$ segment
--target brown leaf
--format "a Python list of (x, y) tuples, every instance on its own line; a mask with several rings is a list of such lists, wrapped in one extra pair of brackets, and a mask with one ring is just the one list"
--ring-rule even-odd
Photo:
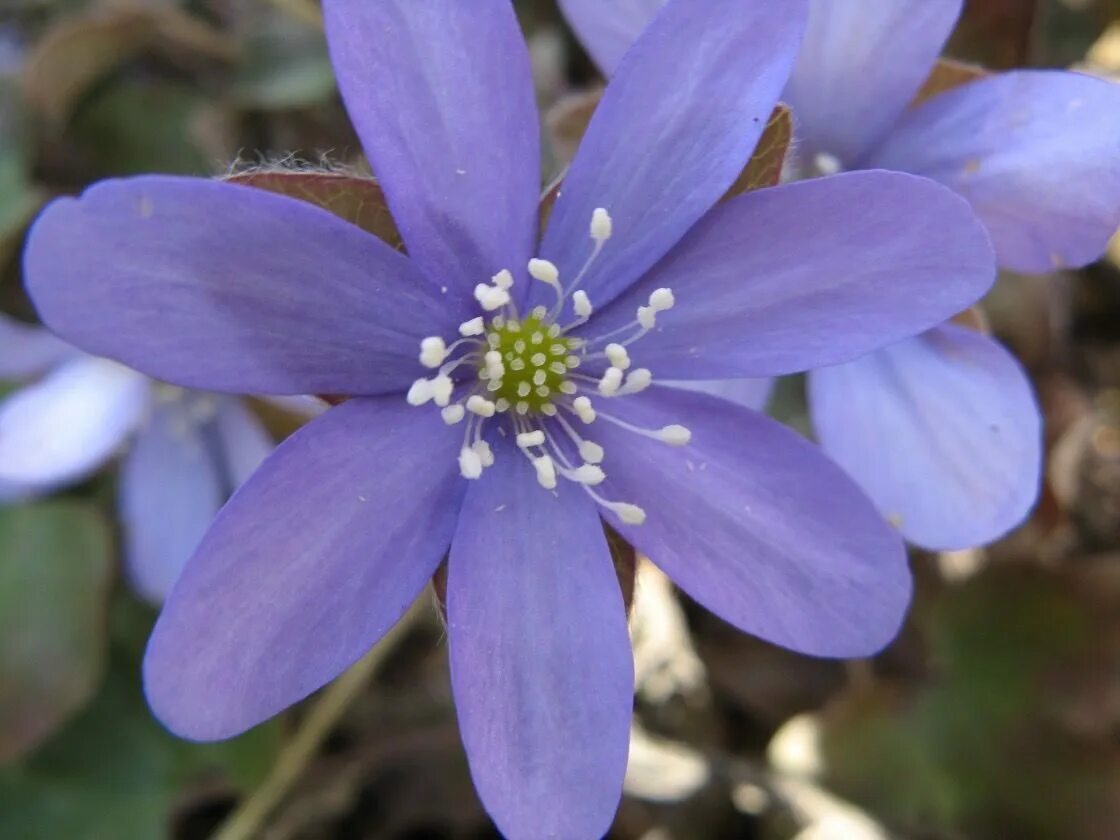
[(990, 324), (986, 315), (982, 309), (978, 306), (973, 306), (968, 309), (963, 311), (952, 318), (951, 322), (957, 325), (971, 329), (984, 335), (990, 336), (992, 332)]
[(793, 123), (791, 109), (780, 102), (772, 113), (749, 162), (739, 177), (725, 195), (724, 199), (732, 198), (752, 190), (776, 186), (780, 181), (782, 170), (793, 135)]
[(913, 101), (912, 106), (916, 106), (939, 94), (964, 84), (990, 75), (989, 71), (982, 67), (950, 59), (943, 58), (938, 60), (933, 69)]
[(226, 179), (231, 182), (269, 191), (308, 202), (326, 210), (378, 237), (398, 250), (404, 250), (403, 242), (390, 213), (383, 192), (375, 179), (333, 172), (304, 172), (284, 170), (261, 170), (233, 174)]
[(546, 135), (558, 159), (564, 162), (570, 162), (573, 158), (580, 142), (603, 95), (604, 89), (601, 88), (567, 95), (556, 102), (545, 115), (545, 125)]
[(174, 7), (127, 2), (122, 4), (104, 5), (63, 18), (46, 32), (30, 53), (24, 68), (23, 85), (27, 101), (41, 114), (56, 125), (63, 123), (83, 93), (106, 73), (150, 49), (178, 50), (212, 59), (231, 61), (237, 56), (236, 44), (208, 24)]

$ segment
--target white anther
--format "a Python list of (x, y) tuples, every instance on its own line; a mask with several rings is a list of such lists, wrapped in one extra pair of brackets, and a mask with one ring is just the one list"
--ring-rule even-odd
[(473, 443), (471, 448), (479, 457), (481, 464), (484, 468), (492, 466), (494, 462), (494, 456), (488, 442), (483, 440), (478, 440)]
[(467, 479), (477, 479), (481, 476), (483, 468), (482, 460), (478, 452), (471, 448), (463, 447), (460, 452), (459, 457), (460, 474)]
[(551, 456), (544, 455), (531, 460), (536, 471), (538, 483), (544, 488), (550, 490), (555, 489), (557, 483), (555, 466)]
[(581, 396), (573, 400), (572, 407), (581, 421), (586, 424), (594, 422), (596, 418), (596, 413), (588, 396)]
[(597, 208), (593, 211), (590, 228), (590, 235), (597, 242), (603, 242), (610, 238), (612, 234), (612, 220), (608, 212), (605, 208)]
[(825, 176), (835, 175), (842, 171), (843, 166), (840, 160), (835, 155), (825, 152), (816, 154), (812, 162), (820, 175)]
[(483, 317), (480, 316), (459, 324), (459, 332), (461, 336), (466, 337), (477, 336), (483, 334), (485, 327)]
[(479, 284), (475, 287), (474, 294), (475, 298), (485, 311), (494, 311), (509, 303), (511, 298), (508, 292), (501, 288), (484, 284)]
[(622, 344), (612, 343), (607, 345), (604, 352), (606, 356), (613, 366), (621, 370), (625, 370), (630, 367), (631, 361), (627, 350)]
[(687, 427), (678, 424), (674, 424), (663, 427), (657, 434), (663, 442), (673, 446), (683, 446), (689, 444), (691, 437), (691, 432)]
[(530, 259), (528, 265), (528, 271), (533, 278), (550, 286), (559, 286), (559, 270), (552, 262), (540, 259)]
[(462, 421), (465, 415), (465, 408), (460, 404), (454, 404), (446, 407), (441, 410), (441, 414), (442, 418), (447, 425), (454, 425)]
[(615, 502), (604, 505), (617, 514), (623, 523), (633, 525), (640, 525), (646, 520), (646, 512), (640, 507), (634, 504), (619, 502)]
[(496, 412), (497, 408), (495, 403), (488, 400), (481, 396), (476, 394), (468, 398), (466, 405), (466, 410), (485, 418), (493, 417)]
[(502, 290), (508, 290), (514, 285), (514, 279), (511, 273), (508, 269), (503, 269), (492, 277), (492, 284)]
[(645, 368), (639, 368), (632, 371), (627, 375), (625, 384), (623, 390), (624, 393), (629, 394), (639, 393), (649, 387), (652, 382), (652, 374), (650, 370)]
[(652, 329), (655, 325), (656, 319), (656, 312), (652, 307), (644, 306), (640, 306), (637, 310), (637, 320), (642, 328), (646, 330)]
[(576, 290), (572, 296), (574, 313), (581, 319), (588, 319), (592, 314), (593, 308), (587, 294), (582, 290)]
[(413, 406), (422, 406), (433, 398), (433, 394), (432, 381), (427, 379), (417, 379), (411, 386), (406, 396), (407, 402)]
[(440, 375), (431, 380), (432, 398), (437, 406), (444, 407), (448, 406), (454, 389), (454, 381), (448, 376), (444, 375)]
[(675, 304), (675, 298), (671, 289), (667, 288), (659, 288), (650, 294), (649, 299), (649, 306), (656, 312), (660, 312), (669, 310), (673, 308)]
[(545, 442), (545, 435), (544, 431), (539, 429), (534, 431), (519, 433), (516, 438), (517, 445), (521, 448), (529, 448), (538, 446), (542, 446)]
[(612, 366), (604, 373), (598, 384), (598, 390), (604, 396), (612, 396), (617, 393), (622, 383), (623, 373), (621, 369)]
[(581, 484), (592, 486), (600, 484), (605, 480), (606, 476), (604, 472), (600, 467), (590, 464), (584, 464), (572, 471), (569, 476), (573, 480)]
[(579, 443), (579, 449), (580, 457), (589, 464), (596, 464), (601, 463), (605, 455), (603, 447), (593, 442), (584, 440)]
[(446, 344), (442, 338), (437, 336), (433, 336), (422, 339), (421, 343), (421, 351), (419, 357), (420, 363), (429, 368), (438, 368), (446, 358), (447, 354)]

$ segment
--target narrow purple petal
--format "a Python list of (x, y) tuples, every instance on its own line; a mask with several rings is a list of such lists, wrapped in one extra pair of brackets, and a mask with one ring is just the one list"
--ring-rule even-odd
[(871, 158), (871, 165), (908, 171), (934, 178), (964, 195), (987, 226), (1001, 265), (1017, 271), (1043, 273), (1066, 266), (1081, 266), (1100, 257), (1120, 223), (1120, 87), (1115, 83), (1072, 72), (1025, 70), (990, 76), (943, 93), (906, 115)]
[(667, 0), (559, 0), (559, 5), (569, 24), (584, 47), (596, 62), (603, 73), (608, 76), (614, 72), (625, 53), (665, 4)]
[[(764, 128), (792, 66), (803, 28), (806, 0), (766, 0), (745, 4), (737, 0), (671, 0), (626, 56), (607, 89), (568, 172), (542, 244), (542, 256), (558, 265), (562, 282), (572, 283), (593, 251), (589, 230), (594, 209), (605, 208), (613, 218), (613, 235), (580, 282), (596, 306), (607, 304), (656, 263), (721, 197), (740, 174)], [(550, 302), (547, 289), (537, 289), (538, 300)]]
[(225, 499), (222, 480), (213, 452), (208, 450), (203, 427), (191, 410), (189, 401), (156, 401), (151, 415), (138, 435), (123, 463), (120, 478), (119, 505), (123, 526), (127, 575), (134, 591), (154, 604), (162, 603), (190, 557), (196, 549)]
[(0, 380), (20, 380), (42, 373), (77, 351), (54, 336), (47, 330), (33, 325), (23, 323), (0, 313)]
[(947, 325), (847, 364), (811, 372), (809, 393), (813, 423), (824, 450), (862, 486), (883, 513), (909, 541), (931, 550), (958, 549), (990, 542), (1020, 523), (1038, 498), (1042, 457), (1040, 415), (1027, 377), (1013, 357), (996, 342), (970, 330)]
[(495, 442), (496, 463), (468, 491), (452, 547), (448, 584), (448, 614), (452, 678), (460, 725), (476, 788), (502, 833), (509, 838), (590, 838), (605, 835), (618, 805), (626, 765), (633, 690), (633, 671), (625, 609), (596, 507), (580, 489), (563, 481), (555, 494), (539, 487), (529, 463), (509, 442)]
[(198, 740), (223, 739), (250, 728), (310, 694), (357, 660), (400, 618), (440, 564), (454, 531), (464, 485), (455, 468), (461, 434), (447, 428), (436, 413), (413, 410), (399, 396), (350, 400), (312, 421), (283, 443), (223, 509), (170, 594), (149, 643), (144, 666), (146, 692), (155, 714), (176, 734)]
[(377, 0), (326, 0), (324, 7), (328, 40), (342, 95), (412, 258), (435, 280), (448, 286), (464, 320), (476, 314), (471, 291), (501, 269), (523, 272), (536, 240), (540, 176), (539, 120), (533, 90), (528, 53), (509, 0)]
[(150, 384), (143, 376), (108, 360), (79, 356), (64, 363), (42, 379), (15, 392), (0, 402), (0, 482), (21, 486), (41, 492), (86, 478), (113, 456), (142, 419), (148, 406)]
[(753, 379), (697, 380), (679, 380), (673, 381), (659, 380), (660, 385), (693, 391), (721, 398), (756, 411), (764, 411), (773, 392), (776, 380), (772, 378)]
[(801, 155), (832, 154), (847, 168), (855, 167), (862, 156), (890, 130), (914, 97), (929, 74), (960, 13), (962, 0), (811, 0), (808, 30), (793, 73), (783, 97), (793, 108)]
[(310, 393), (374, 394), (403, 390), (418, 376), (417, 345), (424, 336), (443, 333), (455, 320), (444, 311), (443, 295), (405, 258), (374, 237), (311, 204), (248, 187), (201, 179), (150, 176), (101, 182), (78, 197), (53, 202), (33, 225), (25, 255), (25, 276), (29, 290), (48, 326), (83, 349), (119, 360), (157, 378), (206, 390), (287, 394)]
[(658, 315), (655, 330), (630, 347), (635, 361), (663, 378), (704, 380), (775, 375), (847, 361), (876, 348), (929, 329), (969, 306), (989, 288), (995, 276), (993, 256), (984, 230), (961, 197), (931, 181), (899, 173), (870, 171), (800, 182), (747, 194), (715, 208), (663, 262), (581, 331), (589, 339), (626, 325), (657, 287), (673, 288), (677, 306)]
[(274, 449), (275, 441), (243, 400), (226, 398), (220, 401), (215, 419), (216, 431), (219, 437), (226, 476), (231, 489), (235, 489), (247, 480)]
[(903, 544), (855, 484), (815, 447), (789, 429), (757, 413), (705, 395), (655, 387), (638, 395), (619, 399), (602, 408), (632, 424), (653, 429), (680, 423), (692, 430), (692, 443), (677, 449), (597, 419), (594, 438), (606, 449), (604, 497), (638, 504), (648, 512), (643, 525), (624, 525), (609, 516), (622, 534), (696, 600), (738, 628), (793, 650), (817, 656), (852, 657), (873, 654), (893, 638), (909, 604), (911, 582)]

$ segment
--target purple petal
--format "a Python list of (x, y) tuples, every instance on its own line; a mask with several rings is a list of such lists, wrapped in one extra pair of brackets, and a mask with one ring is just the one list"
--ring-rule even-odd
[(604, 74), (609, 76), (613, 73), (625, 53), (665, 4), (667, 0), (559, 0), (559, 5), (567, 21), (584, 47), (590, 54)]
[[(605, 305), (656, 263), (731, 186), (750, 157), (790, 71), (803, 27), (806, 0), (743, 4), (738, 0), (672, 0), (643, 34), (617, 70), (591, 122), (565, 180), (542, 244), (542, 256), (558, 265), (562, 282), (572, 283), (591, 254), (590, 222), (595, 208), (606, 208), (613, 219), (613, 235), (580, 282), (596, 306)], [(537, 287), (537, 299), (551, 303), (549, 290)]]
[(286, 440), (224, 507), (169, 596), (149, 643), (144, 666), (146, 692), (155, 714), (176, 734), (198, 740), (224, 739), (263, 721), (311, 693), (356, 661), (397, 621), (434, 573), (450, 543), (465, 483), (457, 475), (456, 461), (461, 434), (444, 426), (437, 413), (412, 410), (400, 396), (349, 400), (314, 420)]
[(810, 373), (811, 415), (823, 449), (861, 485), (883, 513), (909, 541), (929, 549), (960, 549), (993, 541), (1022, 521), (1038, 496), (1042, 455), (1039, 411), (1027, 377), (1013, 357), (995, 342), (968, 329), (947, 325), (847, 364)]
[(143, 376), (108, 360), (79, 356), (63, 364), (44, 378), (12, 394), (0, 403), (0, 482), (43, 491), (84, 479), (112, 457), (142, 419), (148, 404), (150, 383)]
[(673, 288), (677, 307), (657, 316), (657, 328), (630, 348), (636, 362), (669, 379), (709, 379), (778, 375), (844, 361), (935, 326), (969, 306), (989, 288), (996, 272), (986, 232), (959, 196), (931, 181), (896, 172), (856, 172), (753, 192), (718, 206), (681, 244), (646, 277), (581, 330), (589, 339), (626, 325), (657, 287)]
[(961, 11), (961, 0), (811, 0), (808, 30), (784, 98), (793, 108), (801, 155), (832, 154), (847, 168), (855, 167), (862, 156), (894, 125), (927, 78)]
[(685, 380), (671, 381), (659, 380), (659, 385), (672, 387), (716, 396), (755, 411), (763, 411), (769, 402), (776, 380), (772, 378), (762, 378), (760, 379), (734, 379), (705, 381), (701, 380)]
[(536, 240), (540, 176), (539, 128), (528, 53), (509, 0), (377, 0), (327, 0), (324, 4), (328, 41), (341, 92), (412, 258), (433, 278), (450, 287), (463, 320), (477, 314), (471, 291), (501, 269), (523, 272)]
[(0, 380), (10, 379), (21, 380), (41, 373), (57, 364), (67, 357), (76, 354), (76, 350), (58, 339), (45, 329), (21, 322), (0, 313)]
[(231, 489), (235, 489), (247, 480), (274, 449), (276, 444), (261, 422), (252, 412), (243, 400), (226, 398), (219, 403), (216, 420), (216, 430), (220, 440), (225, 472)]
[(639, 504), (648, 514), (641, 526), (624, 525), (608, 516), (627, 540), (649, 557), (693, 598), (738, 628), (793, 650), (817, 656), (852, 657), (872, 654), (893, 639), (909, 603), (911, 584), (903, 543), (854, 483), (816, 448), (794, 432), (764, 416), (705, 395), (654, 387), (639, 395), (613, 400), (601, 408), (633, 424), (652, 430), (679, 423), (692, 430), (692, 443), (677, 449), (613, 425), (601, 418), (594, 423), (594, 438), (605, 448), (607, 481), (600, 488), (604, 497)]
[(421, 338), (445, 332), (454, 319), (445, 312), (443, 297), (405, 258), (374, 237), (311, 204), (252, 188), (199, 179), (152, 176), (100, 182), (77, 199), (65, 198), (52, 203), (33, 226), (25, 255), (27, 285), (45, 321), (59, 334), (88, 351), (115, 358), (157, 378), (207, 390), (287, 394), (310, 393), (371, 394), (405, 390), (422, 369), (416, 358)]
[(964, 195), (987, 226), (1001, 265), (1016, 271), (1042, 273), (1066, 266), (1081, 266), (1100, 257), (1120, 223), (1120, 85), (1077, 73), (1054, 71), (1019, 71), (990, 76), (943, 93), (906, 115), (872, 157), (873, 165), (908, 171), (934, 178)]
[(452, 679), (461, 730), (476, 788), (503, 835), (513, 838), (560, 837), (600, 837), (608, 830), (619, 801), (626, 764), (633, 689), (633, 669), (623, 601), (595, 504), (578, 487), (565, 483), (554, 493), (541, 489), (528, 462), (511, 444), (495, 445), (496, 463), (468, 491), (451, 551), (448, 586), (448, 613)]
[(154, 604), (161, 604), (189, 558), (196, 549), (225, 499), (221, 477), (212, 452), (208, 450), (203, 428), (186, 400), (157, 402), (149, 419), (138, 435), (122, 465), (119, 502), (124, 532), (126, 567), (131, 585), (137, 593)]

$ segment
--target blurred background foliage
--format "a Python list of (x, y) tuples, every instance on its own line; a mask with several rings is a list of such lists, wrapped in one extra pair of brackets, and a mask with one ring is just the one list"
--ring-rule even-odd
[[(638, 668), (637, 720), (627, 794), (611, 837), (652, 839), (717, 837), (1114, 838), (1120, 825), (1120, 248), (1089, 270), (1001, 283), (984, 304), (994, 330), (1030, 369), (1044, 405), (1051, 455), (1043, 500), (1031, 522), (989, 549), (913, 557), (918, 584), (914, 611), (898, 642), (873, 661), (843, 663), (809, 660), (746, 637), (673, 595), (653, 569), (640, 564), (633, 620)], [(139, 659), (155, 614), (122, 584), (112, 469), (52, 499), (0, 509), (0, 838), (185, 838), (266, 836), (270, 838), (476, 838), (496, 836), (472, 792), (455, 726), (441, 629), (434, 610), (420, 610), (349, 678), (281, 718), (225, 745), (194, 745), (171, 738), (148, 714), (139, 689)], [(151, 171), (218, 175), (234, 166), (283, 159), (361, 166), (359, 145), (339, 104), (314, 0), (0, 0), (0, 310), (30, 321), (34, 315), (20, 288), (18, 252), (25, 226), (44, 201), (107, 176)], [(948, 53), (995, 68), (1074, 65), (1120, 79), (1120, 0), (971, 0)], [(551, 0), (520, 0), (544, 108), (596, 82), (595, 71), (567, 33)], [(806, 429), (800, 383), (792, 379), (778, 388), (773, 413)], [(292, 418), (268, 408), (264, 417), (277, 436), (292, 430)], [(561, 135), (546, 153), (559, 162), (567, 148)]]

